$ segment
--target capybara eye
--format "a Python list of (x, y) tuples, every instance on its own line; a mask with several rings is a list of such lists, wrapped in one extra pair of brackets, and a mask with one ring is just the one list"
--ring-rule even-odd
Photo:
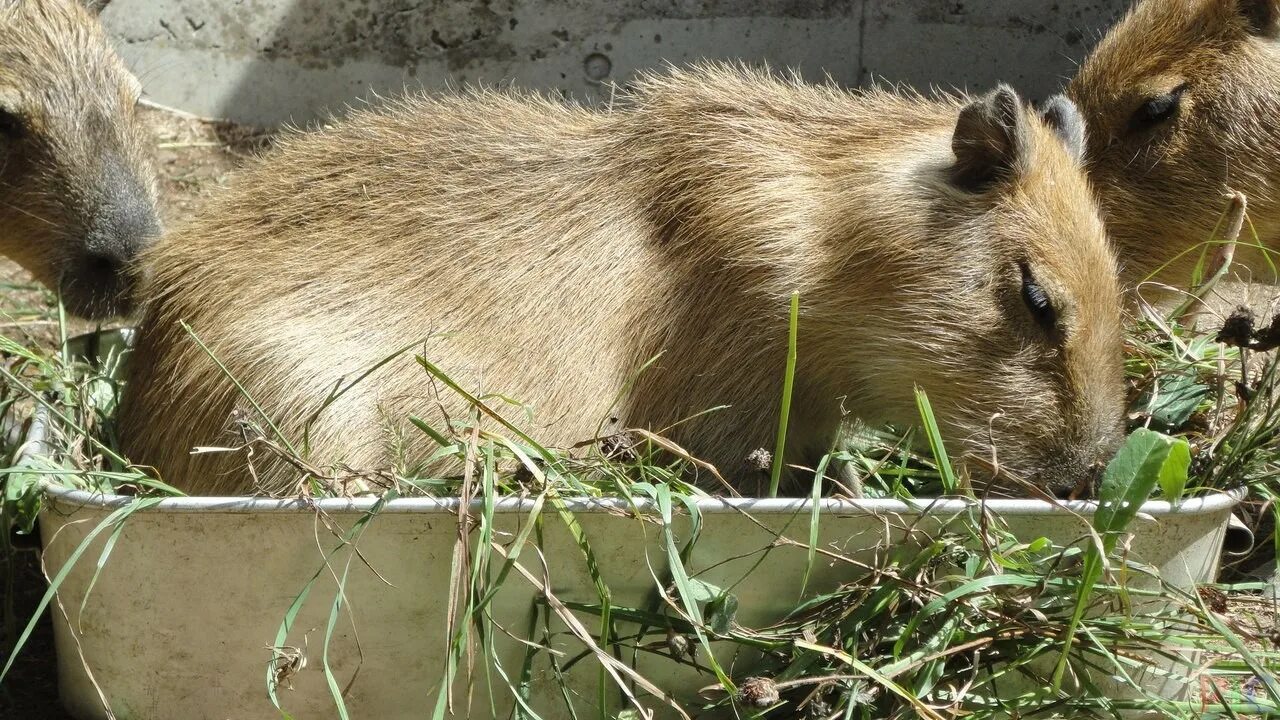
[(22, 120), (15, 114), (0, 107), (0, 135), (9, 139), (19, 139), (24, 133), (24, 126)]
[(1022, 276), (1022, 297), (1032, 316), (1039, 325), (1047, 332), (1052, 332), (1056, 329), (1057, 313), (1047, 293), (1034, 277), (1030, 269), (1026, 263), (1019, 263)]
[(1149, 99), (1135, 111), (1130, 120), (1129, 128), (1130, 132), (1140, 131), (1154, 127), (1167, 121), (1175, 115), (1180, 105), (1181, 98), (1186, 87), (1185, 84), (1179, 86), (1168, 92)]

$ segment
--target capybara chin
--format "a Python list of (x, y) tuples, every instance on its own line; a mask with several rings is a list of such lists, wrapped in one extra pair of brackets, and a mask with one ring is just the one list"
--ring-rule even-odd
[(1123, 280), (1132, 284), (1151, 277), (1184, 288), (1226, 208), (1228, 189), (1247, 196), (1250, 221), (1259, 241), (1274, 253), (1269, 263), (1261, 251), (1244, 246), (1254, 242), (1252, 229), (1246, 224), (1236, 258), (1254, 281), (1275, 283), (1280, 249), (1280, 0), (1143, 0), (1102, 39), (1068, 87), (1068, 95), (1080, 108), (1088, 130), (1087, 169), (1097, 191), (1110, 235), (1116, 245)]
[(12, 258), (48, 287), (59, 290), (70, 313), (96, 320), (130, 313), (133, 297), (133, 275), (129, 267), (139, 250), (159, 236), (155, 182), (146, 135), (134, 111), (141, 88), (112, 49), (97, 20), (76, 0), (0, 0), (0, 253)]
[[(809, 464), (832, 444), (844, 411), (869, 422), (917, 423), (913, 384), (926, 389), (948, 439), (976, 480), (1017, 478), (1062, 493), (1108, 457), (1120, 437), (1123, 401), (1119, 298), (1114, 262), (1078, 159), (1079, 119), (1071, 103), (1059, 99), (1041, 118), (1006, 87), (976, 99), (904, 97), (879, 91), (854, 94), (738, 68), (706, 66), (644, 79), (609, 112), (498, 91), (405, 100), (385, 110), (366, 110), (323, 131), (290, 137), (194, 221), (147, 252), (149, 298), (124, 402), (121, 432), (130, 459), (157, 467), (167, 481), (196, 494), (254, 491), (240, 455), (188, 455), (192, 446), (229, 444), (229, 417), (250, 406), (178, 323), (185, 321), (286, 434), (300, 444), (301, 426), (342, 378), (351, 379), (409, 341), (466, 388), (527, 402), (534, 419), (498, 400), (492, 402), (535, 437), (558, 447), (593, 437), (603, 419), (658, 431), (738, 479), (750, 450), (773, 444), (783, 383), (790, 294), (798, 290), (802, 304), (788, 460)], [(405, 468), (432, 448), (406, 417), (443, 425), (442, 409), (465, 418), (459, 401), (406, 357), (377, 371), (322, 413), (310, 432), (313, 464)], [(282, 491), (296, 473), (259, 451), (254, 462), (262, 490)]]

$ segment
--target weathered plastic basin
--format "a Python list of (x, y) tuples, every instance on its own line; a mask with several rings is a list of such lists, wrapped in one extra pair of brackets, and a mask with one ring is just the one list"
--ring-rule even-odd
[[(54, 615), (62, 698), (76, 718), (106, 718), (94, 680), (118, 717), (142, 720), (181, 718), (281, 718), (266, 698), (266, 670), (279, 623), (293, 600), (338, 542), (317, 518), (348, 528), (373, 505), (373, 500), (282, 501), (238, 498), (174, 498), (131, 515), (81, 612), (106, 531), (65, 580)], [(345, 589), (350, 612), (337, 625), (327, 658), (340, 686), (360, 670), (345, 699), (351, 717), (384, 720), (430, 717), (445, 669), (447, 591), (456, 536), (457, 500), (399, 499), (386, 504), (358, 542), (362, 555), (390, 585), (355, 559)], [(796, 605), (808, 550), (776, 544), (777, 535), (808, 543), (810, 503), (802, 500), (708, 500), (700, 503), (704, 529), (688, 564), (690, 572), (720, 586), (735, 585), (741, 625), (760, 627)], [(1132, 555), (1158, 568), (1167, 581), (1185, 587), (1214, 579), (1234, 496), (1220, 494), (1181, 503), (1148, 502), (1133, 524)], [(646, 607), (653, 593), (652, 571), (666, 579), (661, 526), (626, 516), (618, 501), (569, 502), (601, 563), (615, 606)], [(889, 543), (910, 542), (908, 527), (925, 533), (972, 506), (962, 501), (904, 503), (890, 500), (838, 501), (822, 501), (819, 544), (867, 561)], [(337, 717), (324, 677), (321, 644), (337, 586), (327, 571), (313, 589), (287, 644), (306, 648), (308, 663), (280, 695), (283, 708), (300, 720)], [(40, 525), (49, 572), (55, 572), (97, 523), (128, 500), (50, 487)], [(999, 500), (986, 503), (1023, 539), (1045, 536), (1065, 545), (1085, 535), (1091, 505), (1073, 502), (1070, 513), (1033, 500)], [(546, 507), (542, 548), (552, 592), (563, 601), (597, 602), (581, 553), (554, 512)], [(514, 572), (491, 606), (494, 619), (514, 636), (527, 637), (539, 593)], [(638, 670), (676, 697), (688, 699), (715, 681), (655, 656), (642, 655)], [(531, 704), (547, 720), (568, 717), (544, 652), (532, 676)], [(587, 660), (567, 674), (579, 718), (596, 718), (597, 665)], [(464, 679), (454, 687), (455, 717), (492, 717), (485, 668), (477, 667), (470, 707)], [(499, 501), (494, 519), (509, 543), (530, 510), (532, 500), (509, 498)], [(809, 582), (810, 593), (851, 578), (850, 568), (819, 561)], [(499, 632), (496, 655), (511, 678), (518, 675), (524, 647)], [(496, 717), (510, 717), (511, 695), (501, 687), (495, 694)], [(538, 555), (527, 549), (520, 562), (540, 579), (545, 575)], [(573, 656), (582, 646), (563, 632), (551, 644)], [(722, 658), (737, 679), (749, 674), (748, 659)], [(331, 565), (341, 575), (350, 555), (340, 552)], [(686, 537), (688, 520), (676, 518), (677, 537)], [(615, 712), (625, 707), (616, 691), (608, 694)], [(674, 716), (649, 699), (659, 718)], [(594, 631), (599, 620), (583, 615), (583, 623)], [(493, 667), (487, 677), (502, 682)]]

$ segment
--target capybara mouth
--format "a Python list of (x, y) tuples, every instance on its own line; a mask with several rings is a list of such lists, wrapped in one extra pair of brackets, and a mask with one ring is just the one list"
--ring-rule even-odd
[(1097, 496), (1106, 462), (1101, 460), (1097, 460), (1091, 463), (1067, 463), (1042, 470), (1033, 482), (1047, 494), (1058, 500), (1068, 501), (1093, 499)]
[(1052, 499), (1063, 501), (1084, 500), (1096, 498), (1107, 462), (1099, 457), (1088, 463), (1082, 459), (1073, 459), (1065, 453), (1055, 453), (1045, 460), (1020, 468), (1016, 464), (993, 467), (987, 458), (971, 454), (965, 455), (963, 459), (971, 474), (978, 496)]
[(60, 286), (62, 301), (68, 312), (87, 320), (105, 320), (129, 315), (133, 309), (133, 291), (134, 283), (124, 264), (113, 258), (101, 255), (91, 254), (78, 260), (64, 272)]

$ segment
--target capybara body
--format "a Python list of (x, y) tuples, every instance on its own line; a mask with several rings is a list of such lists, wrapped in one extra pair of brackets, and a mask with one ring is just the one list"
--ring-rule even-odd
[[(790, 294), (799, 291), (801, 307), (788, 461), (810, 463), (834, 441), (844, 411), (869, 422), (916, 423), (913, 384), (925, 388), (956, 455), (967, 455), (976, 479), (987, 466), (1061, 492), (1113, 451), (1120, 434), (1123, 399), (1117, 283), (1112, 256), (1078, 160), (1054, 129), (1005, 88), (975, 100), (938, 100), (808, 86), (750, 70), (711, 66), (647, 78), (609, 112), (505, 92), (404, 100), (390, 109), (365, 111), (328, 129), (287, 139), (193, 222), (147, 253), (152, 283), (122, 411), (122, 439), (132, 461), (157, 467), (164, 479), (196, 494), (254, 491), (241, 454), (187, 454), (193, 446), (235, 444), (227, 432), (233, 413), (258, 414), (178, 323), (184, 321), (288, 437), (301, 446), (302, 425), (333, 390), (409, 342), (467, 389), (525, 402), (533, 417), (496, 398), (489, 402), (543, 443), (562, 447), (620, 427), (653, 428), (734, 478), (752, 449), (773, 446), (784, 374)], [(412, 414), (443, 428), (442, 411), (463, 419), (466, 406), (408, 357), (377, 370), (318, 416), (309, 434), (313, 465), (400, 468), (434, 446), (406, 420)], [(259, 450), (254, 461), (260, 490), (284, 491), (297, 473)], [(1065, 101), (1048, 118), (1068, 130), (1079, 118)]]
[(95, 320), (128, 313), (133, 299), (130, 264), (139, 251), (159, 236), (155, 181), (145, 132), (134, 110), (142, 88), (112, 49), (97, 20), (76, 0), (0, 0), (0, 250), (51, 288), (60, 290), (68, 311)]
[(1088, 132), (1087, 169), (1097, 191), (1110, 236), (1115, 243), (1123, 279), (1132, 284), (1151, 278), (1185, 288), (1210, 241), (1227, 207), (1229, 190), (1246, 195), (1251, 225), (1246, 223), (1235, 257), (1252, 281), (1275, 283), (1280, 257), (1265, 258), (1263, 252), (1249, 247), (1256, 239), (1275, 252), (1280, 234), (1280, 20), (1280, 0), (1142, 0), (1102, 39), (1066, 91), (1085, 117)]

